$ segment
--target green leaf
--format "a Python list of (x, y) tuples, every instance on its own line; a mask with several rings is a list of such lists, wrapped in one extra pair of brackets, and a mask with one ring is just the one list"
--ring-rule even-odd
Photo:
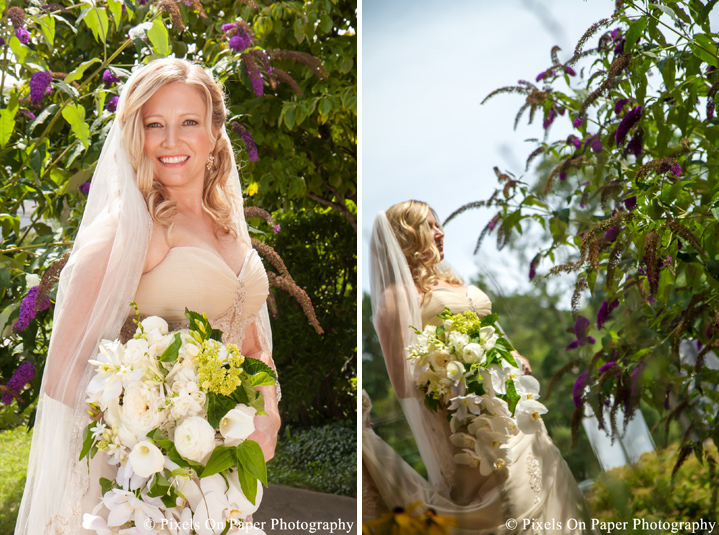
[(226, 414), (236, 406), (235, 400), (229, 397), (211, 392), (207, 394), (207, 413), (208, 421), (212, 427), (216, 428), (219, 427), (219, 423)]
[(84, 74), (88, 67), (96, 63), (102, 63), (102, 59), (95, 57), (91, 59), (82, 63), (71, 72), (67, 76), (64, 81), (65, 83), (69, 84), (74, 81), (79, 80)]
[(14, 118), (15, 114), (12, 110), (6, 108), (0, 111), (0, 147), (5, 147), (14, 132), (16, 122)]
[(121, 21), (122, 11), (122, 3), (117, 0), (108, 0), (108, 5), (112, 15), (115, 25), (116, 31), (119, 30), (120, 25)]
[(109, 22), (106, 10), (105, 8), (94, 7), (83, 10), (80, 17), (92, 32), (97, 42), (101, 44), (105, 42), (107, 38), (109, 26)]
[(54, 115), (58, 111), (59, 105), (57, 104), (51, 104), (38, 114), (34, 120), (29, 124), (28, 129), (28, 133), (31, 135), (36, 126), (43, 123), (47, 118)]
[(695, 36), (695, 42), (691, 43), (692, 53), (700, 59), (705, 62), (716, 67), (719, 67), (718, 51), (711, 38), (705, 34), (699, 34)]
[(254, 505), (256, 500), (258, 483), (257, 485), (257, 478), (254, 477), (240, 465), (237, 472), (239, 482), (243, 493), (248, 500)]
[(74, 134), (81, 142), (86, 150), (89, 146), (89, 126), (85, 121), (85, 110), (83, 106), (79, 104), (70, 104), (63, 109), (62, 114), (63, 118), (69, 123)]
[(236, 465), (235, 447), (217, 446), (213, 451), (211, 456), (206, 465), (205, 468), (199, 476), (201, 478), (207, 477), (227, 470)]
[(295, 115), (296, 105), (292, 104), (286, 106), (286, 110), (284, 114), (284, 120), (286, 125), (289, 130), (293, 130), (295, 123)]
[(27, 46), (22, 44), (17, 38), (14, 34), (9, 41), (9, 45), (15, 57), (16, 62), (20, 64), (24, 64), (29, 50)]
[(517, 392), (513, 381), (509, 380), (506, 384), (507, 388), (507, 399), (508, 407), (513, 416), (515, 411), (516, 406), (521, 397)]
[(245, 358), (242, 367), (247, 374), (251, 376), (256, 374), (263, 373), (267, 374), (276, 380), (276, 375), (273, 369), (263, 362), (257, 359), (251, 358)]
[(250, 378), (250, 382), (253, 387), (265, 386), (277, 384), (276, 383), (275, 379), (266, 373), (261, 371), (260, 373), (252, 375)]
[(152, 27), (147, 31), (147, 35), (154, 48), (155, 52), (163, 56), (168, 56), (171, 52), (169, 44), (169, 37), (167, 29), (161, 18), (157, 18), (153, 23)]
[(55, 27), (55, 20), (52, 16), (48, 15), (44, 15), (41, 17), (31, 16), (30, 19), (34, 21), (40, 28), (50, 47), (54, 47)]
[(93, 426), (94, 422), (92, 422), (84, 429), (83, 440), (83, 445), (81, 450), (80, 455), (78, 460), (82, 460), (83, 458), (87, 456), (94, 441), (92, 434), (90, 431), (90, 427)]
[(166, 494), (171, 487), (170, 483), (161, 473), (157, 473), (153, 479), (153, 483), (150, 487), (148, 495), (151, 497), (160, 497)]
[(164, 350), (162, 354), (159, 358), (159, 361), (164, 362), (174, 362), (178, 359), (179, 350), (182, 344), (182, 339), (180, 333), (176, 333), (173, 342)]
[(112, 480), (105, 478), (100, 478), (100, 483), (103, 495), (110, 491), (114, 486), (114, 482)]
[(188, 325), (189, 330), (199, 333), (203, 341), (210, 339), (216, 330), (213, 329), (206, 315), (191, 311), (186, 308), (185, 311), (185, 317), (187, 318), (189, 326)]
[(710, 260), (706, 265), (706, 270), (708, 274), (718, 281), (719, 281), (719, 261), (715, 260)]
[(169, 451), (173, 446), (173, 442), (166, 437), (159, 429), (156, 429), (148, 435), (156, 444), (167, 451)]
[(266, 465), (263, 452), (258, 443), (252, 440), (245, 440), (237, 446), (236, 451), (237, 458), (239, 462), (248, 473), (267, 486), (267, 474)]
[(497, 313), (493, 313), (486, 316), (480, 319), (480, 323), (481, 327), (489, 326), (495, 323), (498, 319), (498, 315)]

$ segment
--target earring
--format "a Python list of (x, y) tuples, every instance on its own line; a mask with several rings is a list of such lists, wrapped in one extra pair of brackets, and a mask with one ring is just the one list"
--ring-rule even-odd
[(211, 171), (214, 166), (214, 159), (215, 159), (213, 155), (209, 155), (207, 160), (206, 167), (208, 171)]

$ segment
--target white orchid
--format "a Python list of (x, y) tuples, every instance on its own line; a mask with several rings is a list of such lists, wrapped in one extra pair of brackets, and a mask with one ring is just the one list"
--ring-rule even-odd
[(123, 391), (123, 387), (141, 379), (144, 371), (124, 364), (124, 349), (119, 340), (114, 341), (102, 340), (99, 347), (99, 353), (96, 360), (87, 361), (97, 367), (96, 373), (88, 385), (87, 389), (88, 397), (88, 403), (95, 403), (99, 405), (101, 410), (105, 410), (110, 402), (119, 398)]
[(480, 398), (474, 394), (469, 394), (465, 396), (459, 396), (452, 398), (447, 410), (456, 411), (454, 414), (458, 420), (463, 420), (467, 418), (468, 412), (477, 415), (481, 413), (479, 405)]
[(515, 412), (518, 427), (524, 434), (533, 434), (540, 430), (542, 422), (541, 415), (547, 413), (547, 408), (542, 404), (537, 401), (531, 399), (527, 400), (522, 399), (518, 403)]
[(521, 396), (523, 400), (535, 400), (539, 398), (540, 384), (533, 376), (520, 376), (515, 382), (515, 386), (517, 393)]
[(134, 493), (120, 489), (112, 489), (103, 496), (103, 504), (110, 511), (107, 520), (108, 527), (121, 526), (131, 521), (135, 522), (135, 526), (142, 535), (152, 535), (152, 530), (150, 526), (154, 523), (159, 523), (165, 518), (159, 507), (163, 504), (160, 498), (152, 498), (144, 495), (140, 498), (136, 497)]

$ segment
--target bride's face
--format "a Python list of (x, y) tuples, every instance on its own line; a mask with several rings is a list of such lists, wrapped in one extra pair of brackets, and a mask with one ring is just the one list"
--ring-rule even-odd
[(176, 82), (163, 86), (143, 105), (142, 112), (145, 137), (144, 152), (153, 161), (154, 178), (168, 188), (181, 187), (204, 182), (205, 169), (212, 146), (206, 127), (206, 104), (200, 91), (182, 82)]
[(440, 257), (440, 261), (444, 259), (443, 244), (443, 240), (444, 234), (440, 226), (431, 210), (430, 210), (426, 218), (426, 221), (429, 225), (433, 241), (439, 252)]

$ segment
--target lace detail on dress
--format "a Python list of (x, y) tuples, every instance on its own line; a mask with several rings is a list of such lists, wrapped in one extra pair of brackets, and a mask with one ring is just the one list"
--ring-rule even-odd
[(539, 503), (542, 489), (542, 473), (537, 459), (532, 452), (527, 452), (527, 470), (529, 478), (529, 484), (534, 493), (534, 502), (535, 504)]
[(78, 461), (82, 447), (84, 430), (89, 422), (89, 418), (84, 418), (74, 418), (74, 423), (71, 435), (70, 449), (72, 462), (68, 468), (68, 476), (66, 484), (63, 490), (63, 505), (62, 510), (64, 514), (52, 516), (48, 523), (42, 535), (75, 535), (82, 531), (83, 509), (82, 501), (90, 485), (88, 468), (86, 460)]

